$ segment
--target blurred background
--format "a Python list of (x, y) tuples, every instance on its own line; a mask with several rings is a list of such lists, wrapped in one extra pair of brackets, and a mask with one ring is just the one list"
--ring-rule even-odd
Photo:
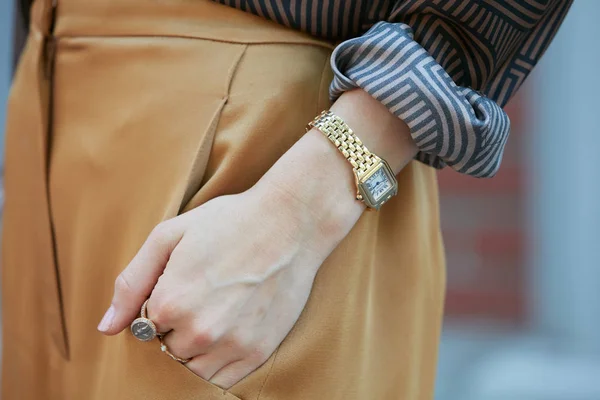
[[(436, 400), (600, 400), (600, 177), (599, 168), (600, 130), (598, 121), (600, 117), (600, 23), (600, 0), (578, 0), (573, 6), (557, 36), (539, 65), (518, 94), (507, 107), (512, 121), (512, 133), (500, 173), (490, 181), (468, 178), (447, 170), (440, 172), (441, 205), (448, 264), (448, 287), (445, 324), (440, 353)], [(5, 106), (13, 63), (13, 44), (21, 39), (14, 34), (14, 12), (12, 1), (2, 0), (0, 4), (0, 134), (5, 124)]]

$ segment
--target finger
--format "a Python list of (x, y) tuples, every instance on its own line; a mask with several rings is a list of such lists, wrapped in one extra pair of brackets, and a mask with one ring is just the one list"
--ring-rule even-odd
[(245, 359), (233, 362), (225, 366), (214, 374), (209, 380), (212, 383), (224, 389), (228, 389), (240, 381), (245, 377), (254, 371), (265, 362), (257, 362), (251, 358), (247, 358)]
[(216, 372), (233, 363), (238, 361), (242, 358), (232, 350), (234, 349), (224, 346), (217, 346), (207, 353), (195, 356), (191, 361), (185, 364), (188, 369), (205, 380), (209, 380), (214, 376)]
[[(181, 309), (173, 304), (172, 302), (167, 302), (163, 299), (157, 306), (157, 296), (155, 296), (157, 288), (160, 284), (161, 279), (163, 279), (164, 275), (162, 275), (154, 287), (148, 301), (146, 309), (146, 317), (151, 320), (154, 324), (158, 333), (165, 335), (174, 329), (173, 320), (181, 319), (182, 317)], [(169, 264), (167, 262), (167, 269)]]
[(163, 340), (171, 352), (181, 358), (190, 358), (209, 353), (221, 343), (221, 348), (223, 344), (221, 340), (222, 332), (214, 330), (210, 330), (203, 326), (196, 324), (196, 326), (177, 327), (177, 329), (170, 332)]
[(108, 335), (113, 335), (118, 333), (128, 326), (138, 314), (143, 303), (148, 297), (165, 267), (171, 253), (183, 235), (183, 226), (177, 218), (158, 224), (129, 264), (116, 279), (113, 298), (110, 306), (98, 327), (100, 331)]
[[(188, 274), (179, 272), (194, 265), (198, 262), (190, 259), (188, 249), (196, 247), (196, 243), (189, 236), (181, 238), (176, 248), (172, 250), (169, 259), (165, 268), (167, 272), (163, 272), (154, 286), (149, 297), (147, 307), (147, 317), (153, 321), (159, 333), (166, 333), (177, 329), (179, 337), (183, 333), (194, 334), (198, 331), (194, 325), (198, 308), (192, 301), (194, 295), (199, 289), (198, 285), (188, 286), (191, 278)], [(186, 340), (191, 340), (191, 336), (186, 336)], [(194, 355), (203, 353), (198, 350)]]

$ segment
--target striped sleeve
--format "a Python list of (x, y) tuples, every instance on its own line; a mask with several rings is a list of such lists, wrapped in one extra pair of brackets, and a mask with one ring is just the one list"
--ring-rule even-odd
[[(447, 165), (459, 172), (477, 177), (491, 177), (498, 171), (510, 129), (509, 118), (501, 108), (517, 89), (541, 56), (556, 32), (570, 5), (572, 0), (551, 0), (544, 6), (533, 0), (516, 2), (511, 0), (488, 2), (465, 1), (461, 2), (434, 2), (437, 6), (421, 0), (397, 2), (402, 5), (390, 13), (388, 20), (375, 23), (363, 36), (344, 41), (333, 52), (331, 60), (334, 76), (329, 92), (333, 101), (344, 92), (356, 88), (362, 88), (407, 124), (419, 149), (416, 159), (437, 168), (441, 168)], [(515, 8), (514, 3), (519, 3), (521, 8)]]

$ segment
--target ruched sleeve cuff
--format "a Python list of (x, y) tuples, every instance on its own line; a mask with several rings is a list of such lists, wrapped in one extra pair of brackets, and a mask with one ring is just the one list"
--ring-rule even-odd
[(333, 52), (331, 60), (334, 76), (330, 89), (331, 100), (336, 100), (343, 92), (360, 87), (383, 104), (395, 115), (406, 123), (410, 129), (411, 135), (420, 150), (415, 159), (437, 168), (441, 168), (447, 165), (459, 172), (477, 177), (492, 177), (499, 168), (510, 129), (510, 119), (497, 103), (472, 89), (458, 86), (446, 72), (422, 46), (414, 40), (411, 28), (403, 23), (378, 22), (362, 36), (342, 42)]

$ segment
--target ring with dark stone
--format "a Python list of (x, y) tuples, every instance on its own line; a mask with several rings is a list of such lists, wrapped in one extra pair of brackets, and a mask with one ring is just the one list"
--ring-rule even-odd
[(134, 320), (131, 325), (131, 331), (134, 336), (139, 340), (144, 342), (153, 340), (157, 335), (157, 330), (155, 324), (151, 320), (141, 317)]
[(150, 341), (159, 335), (157, 331), (156, 325), (147, 317), (147, 305), (149, 300), (147, 299), (143, 304), (141, 308), (140, 314), (141, 316), (133, 321), (130, 328), (132, 333), (138, 340), (143, 341)]

